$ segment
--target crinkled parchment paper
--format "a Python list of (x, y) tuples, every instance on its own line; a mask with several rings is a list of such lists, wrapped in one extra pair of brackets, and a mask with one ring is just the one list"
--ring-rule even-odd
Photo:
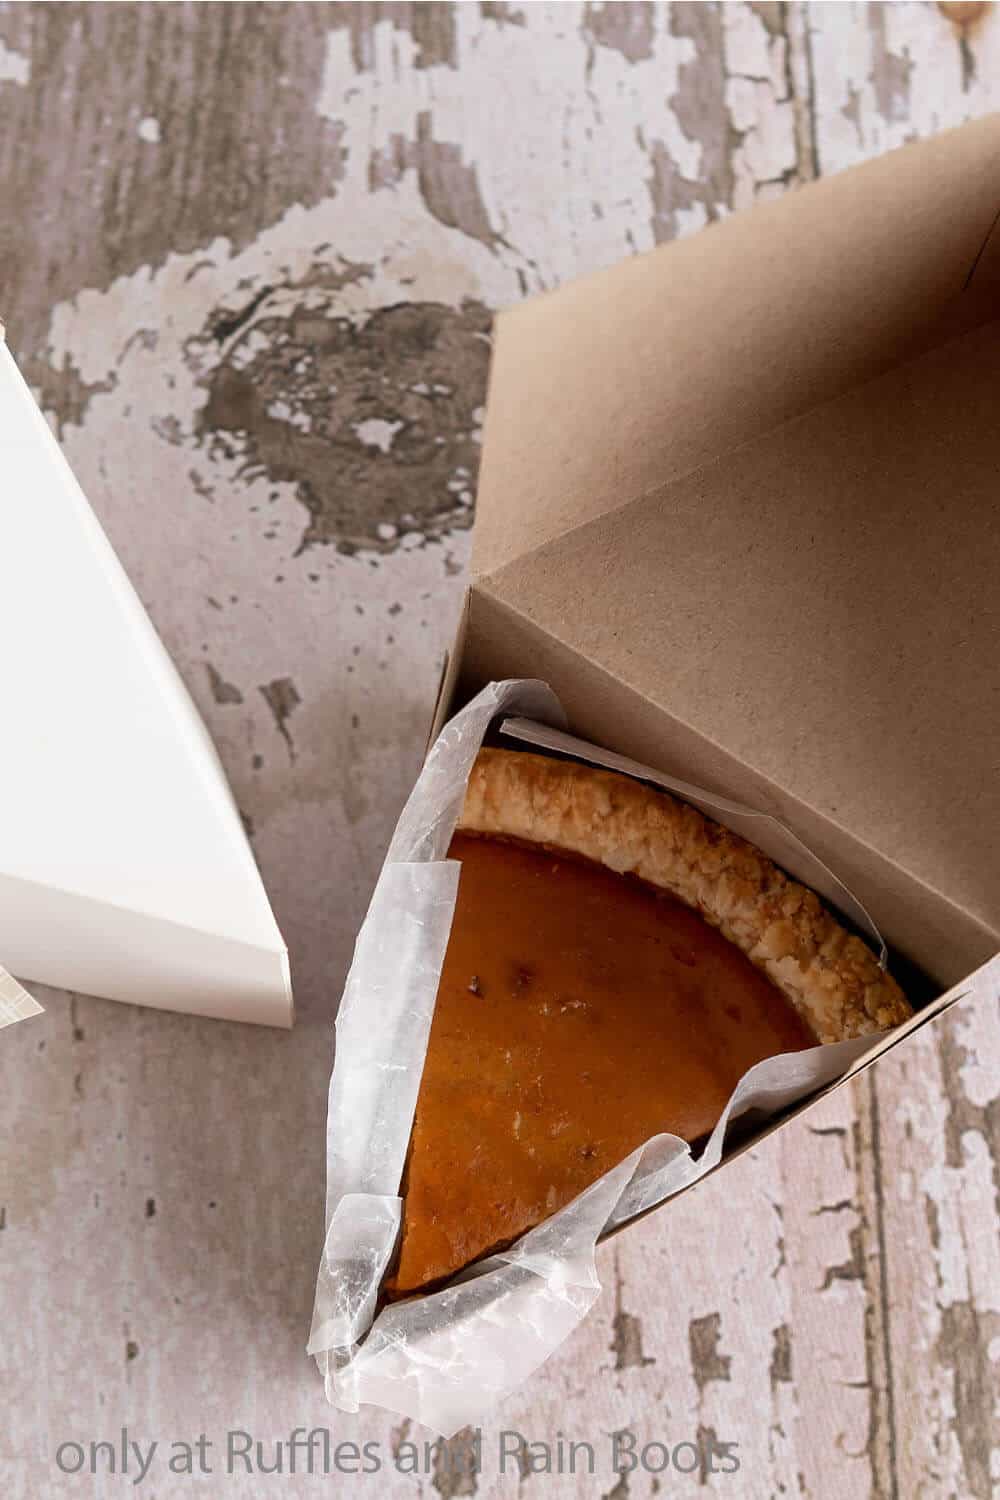
[[(869, 1037), (767, 1059), (745, 1073), (699, 1156), (678, 1136), (659, 1134), (506, 1251), (475, 1264), (439, 1292), (386, 1306), (375, 1316), (379, 1285), (393, 1253), (401, 1219), (400, 1185), (437, 990), (454, 908), (460, 866), (445, 858), (474, 758), (492, 721), (514, 715), (561, 732), (566, 722), (555, 694), (539, 681), (492, 683), (448, 723), (433, 747), (400, 819), (359, 937), (336, 1024), (336, 1055), (330, 1087), (327, 1135), (327, 1234), (318, 1276), (309, 1351), (317, 1359), (331, 1404), (350, 1412), (366, 1401), (408, 1416), (447, 1436), (482, 1417), (487, 1408), (526, 1379), (575, 1329), (600, 1293), (594, 1250), (601, 1234), (696, 1181), (722, 1160), (729, 1120), (752, 1109), (763, 1120), (833, 1080), (874, 1043)], [(650, 771), (649, 778), (673, 787), (737, 832), (753, 819), (752, 839), (763, 847), (792, 840), (796, 875), (834, 897), (882, 943), (868, 916), (822, 864), (773, 819)], [(633, 772), (647, 770), (565, 740), (561, 747)], [(549, 739), (545, 730), (520, 725), (521, 734)]]

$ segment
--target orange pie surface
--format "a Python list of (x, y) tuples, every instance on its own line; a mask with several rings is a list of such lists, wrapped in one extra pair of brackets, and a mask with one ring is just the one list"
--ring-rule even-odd
[(712, 1129), (742, 1073), (767, 1056), (815, 1045), (816, 1038), (783, 995), (742, 953), (692, 910), (654, 887), (572, 855), (486, 836), (456, 833), (449, 854), (462, 863), (457, 901), (416, 1109), (404, 1182), (404, 1211), (398, 1268), (385, 1287), (391, 1297), (431, 1287), (489, 1251), (504, 1246), (565, 1204), (652, 1135), (668, 1131), (694, 1142)]

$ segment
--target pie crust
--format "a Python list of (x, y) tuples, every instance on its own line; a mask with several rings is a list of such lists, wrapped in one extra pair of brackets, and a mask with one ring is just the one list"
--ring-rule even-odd
[(567, 851), (663, 889), (693, 909), (732, 942), (782, 991), (820, 1043), (829, 1043), (887, 1030), (912, 1014), (899, 986), (882, 968), (864, 942), (839, 924), (813, 892), (791, 879), (754, 846), (667, 793), (620, 774), (525, 752), (483, 747), (472, 769), (458, 829)]

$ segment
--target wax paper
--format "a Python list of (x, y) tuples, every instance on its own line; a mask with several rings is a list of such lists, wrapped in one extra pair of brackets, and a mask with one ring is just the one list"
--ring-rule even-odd
[[(498, 1400), (521, 1384), (573, 1331), (600, 1294), (595, 1250), (602, 1235), (689, 1185), (722, 1162), (735, 1118), (761, 1123), (837, 1078), (875, 1042), (869, 1037), (767, 1059), (746, 1072), (713, 1132), (698, 1152), (670, 1133), (656, 1136), (505, 1251), (469, 1267), (442, 1290), (377, 1309), (379, 1286), (395, 1249), (402, 1213), (399, 1191), (440, 975), (456, 899), (459, 865), (445, 858), (471, 767), (488, 728), (511, 721), (507, 730), (602, 763), (617, 763), (614, 754), (562, 738), (566, 719), (552, 690), (536, 680), (491, 683), (443, 728), (400, 818), (358, 941), (336, 1024), (336, 1050), (329, 1097), (326, 1237), (318, 1278), (309, 1352), (316, 1358), (332, 1405), (349, 1412), (368, 1402), (414, 1419), (446, 1436), (479, 1420)], [(719, 821), (743, 833), (751, 821), (761, 845), (785, 850), (800, 879), (836, 897), (883, 954), (885, 948), (870, 918), (830, 871), (775, 819), (627, 761), (618, 768), (676, 787)]]

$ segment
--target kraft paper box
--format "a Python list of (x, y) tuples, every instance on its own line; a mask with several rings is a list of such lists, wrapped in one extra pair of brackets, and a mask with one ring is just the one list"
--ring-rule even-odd
[[(812, 187), (501, 314), (496, 327), (470, 586), (434, 717), (433, 748), (395, 833), (357, 948), (340, 1013), (328, 1128), (328, 1223), (310, 1341), (332, 1402), (347, 1411), (371, 1401), (451, 1433), (515, 1387), (566, 1337), (597, 1296), (594, 1241), (657, 1207), (776, 1127), (954, 1003), (1000, 1004), (1000, 792), (995, 749), (1000, 722), (1000, 421), (1000, 118), (994, 118)], [(377, 1291), (399, 1230), (399, 1177), (458, 875), (444, 855), (470, 763), (487, 723), (526, 712), (548, 724), (701, 791), (699, 801), (771, 813), (854, 893), (891, 947), (891, 963), (919, 1009), (909, 1023), (834, 1060), (775, 1121), (723, 1148), (718, 1128), (697, 1164), (678, 1137), (657, 1137), (522, 1240), (462, 1273), (434, 1294), (377, 1308)], [(639, 1157), (673, 1144), (649, 1183)], [(395, 1032), (421, 1042), (401, 1064)]]
[(495, 329), (470, 585), (439, 693), (431, 735), (487, 681), (531, 675), (555, 689), (576, 735), (779, 817), (842, 879), (876, 920), (919, 1012), (865, 1055), (846, 1078), (958, 1001), (1000, 1009), (1000, 496), (1000, 115), (994, 115), (808, 187), (499, 314)]
[(470, 589), (437, 709), (437, 726), (487, 680), (532, 675), (553, 686), (577, 735), (779, 816), (837, 873), (871, 912), (888, 943), (941, 990), (955, 985), (1000, 947), (1000, 588), (1000, 116), (996, 115), (814, 185), (500, 314), (495, 333)]
[[(0, 329), (0, 656), (4, 710), (0, 743), (0, 963), (19, 978), (110, 998), (215, 1017), (289, 1026), (292, 1012), (287, 955), (225, 777), (204, 725), (3, 341)], [(32, 1013), (9, 985), (5, 1015)]]

